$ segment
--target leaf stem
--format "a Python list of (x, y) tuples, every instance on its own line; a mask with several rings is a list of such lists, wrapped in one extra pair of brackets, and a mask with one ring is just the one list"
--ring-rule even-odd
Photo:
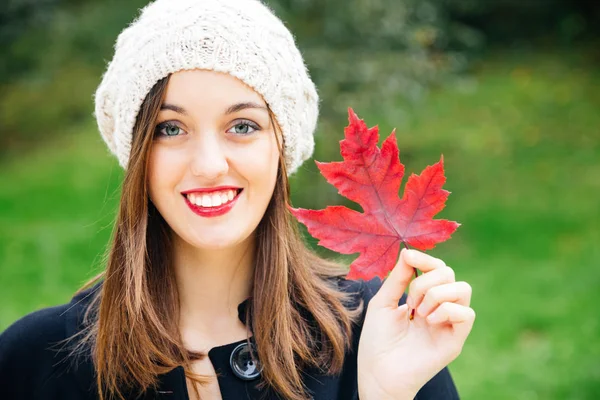
[[(411, 309), (410, 311), (409, 320), (413, 320), (414, 318), (415, 313), (415, 309)], [(413, 267), (414, 276), (415, 280), (419, 275), (418, 276), (418, 271), (417, 269)], [(403, 242), (404, 246), (406, 249), (410, 249), (410, 248), (406, 242)]]

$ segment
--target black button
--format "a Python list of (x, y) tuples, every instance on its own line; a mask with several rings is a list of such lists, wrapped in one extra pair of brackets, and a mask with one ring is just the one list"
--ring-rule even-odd
[[(252, 380), (258, 378), (261, 372), (262, 367), (257, 359), (252, 359), (251, 354), (251, 348), (249, 347), (247, 341), (236, 346), (232, 352), (230, 358), (230, 365), (232, 370), (237, 377), (243, 380)], [(252, 346), (252, 350), (254, 350), (254, 346)]]

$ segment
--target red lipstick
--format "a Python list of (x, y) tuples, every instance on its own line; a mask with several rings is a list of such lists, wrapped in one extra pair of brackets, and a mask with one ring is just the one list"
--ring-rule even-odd
[[(223, 215), (231, 210), (236, 203), (242, 190), (240, 188), (229, 186), (218, 186), (220, 187), (194, 189), (182, 192), (186, 203), (191, 210), (196, 214), (203, 217), (214, 217)], [(223, 191), (225, 190), (234, 190), (236, 194), (233, 199), (219, 206), (209, 207), (204, 207), (193, 204), (188, 200), (187, 194), (194, 193), (207, 193), (219, 191)]]
[(218, 187), (202, 188), (197, 188), (188, 190), (181, 192), (181, 193), (185, 195), (193, 193), (207, 193), (217, 191), (231, 190), (238, 191), (238, 193), (241, 189), (240, 187), (228, 186), (216, 186)]

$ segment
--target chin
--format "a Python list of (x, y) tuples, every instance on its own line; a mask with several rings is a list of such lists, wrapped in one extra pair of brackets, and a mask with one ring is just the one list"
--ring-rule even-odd
[(239, 237), (241, 236), (222, 236), (214, 235), (210, 237), (195, 237), (190, 240), (186, 240), (188, 244), (196, 248), (208, 250), (221, 250), (237, 246), (247, 240), (249, 236)]

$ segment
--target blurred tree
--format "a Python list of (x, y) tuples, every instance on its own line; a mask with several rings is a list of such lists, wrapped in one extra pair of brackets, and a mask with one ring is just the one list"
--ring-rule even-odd
[(5, 83), (14, 78), (24, 71), (31, 69), (39, 55), (34, 52), (20, 52), (12, 51), (14, 44), (20, 40), (33, 28), (48, 25), (52, 16), (57, 8), (59, 0), (8, 0), (0, 4), (0, 54), (2, 54), (0, 61), (0, 83)]
[(131, 20), (139, 8), (146, 4), (146, 0), (130, 0), (126, 2), (114, 0), (10, 0), (0, 7), (0, 49), (2, 56), (0, 67), (0, 130), (6, 134), (0, 135), (0, 155), (17, 147), (23, 147), (34, 142), (38, 144), (62, 132), (65, 126), (91, 117), (93, 107), (92, 96), (106, 62), (110, 57), (116, 36)]
[[(476, 48), (482, 44), (482, 37), (474, 30), (463, 24), (452, 22), (449, 17), (449, 3), (437, 0), (330, 0), (326, 2), (315, 0), (272, 0), (267, 1), (286, 22), (297, 37), (313, 76), (325, 98), (331, 93), (339, 94), (362, 92), (363, 100), (369, 102), (373, 100), (367, 93), (375, 94), (383, 104), (386, 96), (401, 93), (410, 101), (420, 98), (428, 86), (440, 80), (446, 73), (462, 69), (466, 64), (463, 51)], [(345, 113), (346, 104), (323, 102), (325, 113)]]
[(472, 0), (446, 0), (450, 2), (451, 18), (473, 27), (484, 33), (488, 41), (497, 45), (510, 45), (516, 42), (521, 43), (531, 43), (532, 39), (547, 39), (555, 43), (572, 43), (576, 40), (585, 39), (596, 39), (600, 31), (600, 1), (590, 0), (493, 0), (486, 1)]

